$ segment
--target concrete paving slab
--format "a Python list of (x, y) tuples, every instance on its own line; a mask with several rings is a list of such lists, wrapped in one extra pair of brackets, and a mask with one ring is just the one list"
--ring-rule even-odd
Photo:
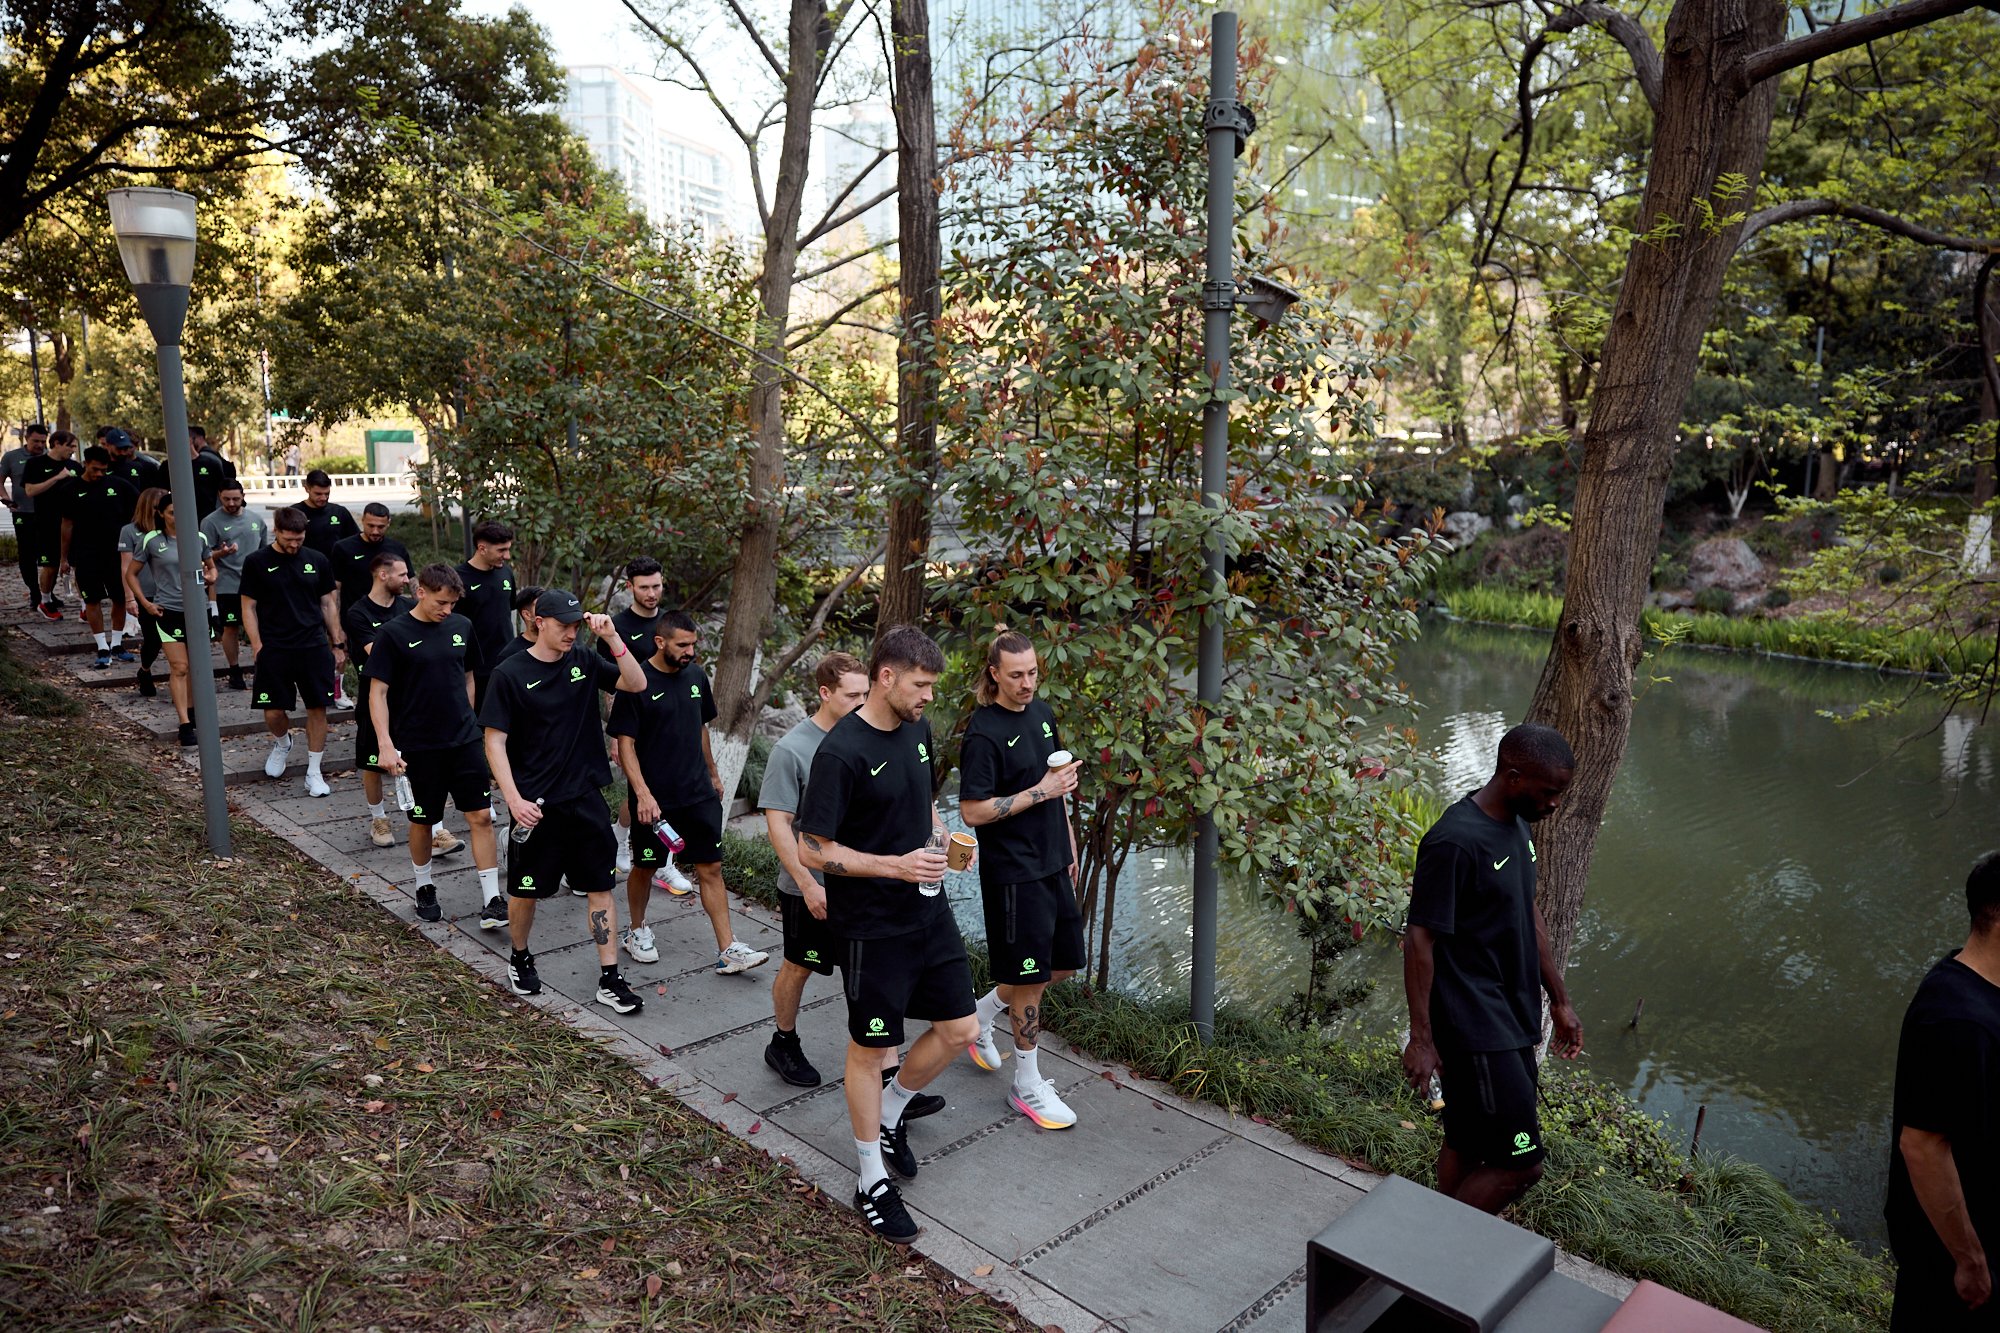
[(1361, 1191), (1239, 1138), (1229, 1135), (1167, 1174), (1137, 1185), (1126, 1199), (1089, 1218), (1026, 1260), (1027, 1271), (1088, 1307), (1114, 1327), (1150, 1333), (1215, 1333), (1284, 1285), (1303, 1262), (1303, 1243), (1363, 1196)]
[[(720, 1040), (698, 1040), (676, 1049), (676, 1061), (712, 1086), (737, 1093), (741, 1100), (763, 1113), (795, 1101), (811, 1090), (786, 1083), (764, 1063), (764, 1054), (776, 1025), (770, 1016), (767, 984), (764, 1015), (752, 1027)], [(835, 980), (814, 977), (808, 986), (796, 1028), (807, 1057), (822, 1074), (823, 1084), (838, 1100), (847, 1043), (846, 1009)], [(694, 986), (700, 979), (691, 977), (681, 985)]]

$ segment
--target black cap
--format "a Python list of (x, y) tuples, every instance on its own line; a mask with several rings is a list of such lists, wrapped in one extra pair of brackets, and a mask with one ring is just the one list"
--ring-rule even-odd
[(585, 617), (584, 609), (576, 595), (565, 590), (553, 589), (544, 592), (535, 604), (535, 615), (539, 618), (551, 618), (562, 624), (573, 624), (581, 622)]
[(125, 430), (118, 428), (111, 428), (105, 432), (103, 442), (107, 448), (118, 449), (132, 447), (133, 442), (130, 436)]

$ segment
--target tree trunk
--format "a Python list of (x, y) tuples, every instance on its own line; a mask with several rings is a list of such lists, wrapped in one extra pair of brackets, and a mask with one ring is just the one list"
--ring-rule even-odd
[(878, 610), (876, 638), (897, 624), (922, 622), (926, 610), (925, 571), (932, 533), (932, 508), (938, 462), (936, 448), (936, 368), (931, 348), (934, 325), (941, 313), (941, 253), (936, 176), (936, 138), (927, 0), (894, 0), (891, 13), (898, 141), (899, 289), (901, 314), (898, 345), (897, 468), (889, 515), (883, 586)]
[(757, 285), (760, 312), (756, 356), (750, 368), (753, 447), (745, 520), (739, 528), (724, 629), (713, 678), (718, 716), (714, 739), (719, 751), (745, 747), (756, 720), (753, 703), (755, 659), (775, 602), (776, 560), (785, 473), (784, 358), (798, 247), (798, 235), (808, 171), (819, 65), (831, 36), (825, 0), (792, 0), (788, 27), (785, 111), (775, 188), (765, 230), (763, 266)]
[[(1740, 57), (1783, 36), (1786, 12), (1779, 0), (1680, 0), (1667, 23), (1663, 83), (1641, 216), (1647, 237), (1632, 244), (1600, 361), (1574, 508), (1563, 612), (1528, 716), (1562, 731), (1578, 755), (1575, 778), (1561, 809), (1537, 831), (1539, 899), (1557, 966), (1565, 968), (1580, 916), (1595, 839), (1630, 734), (1633, 672), (1642, 652), (1640, 616), (1650, 576), (1680, 413), (1698, 366), (1700, 340), (1711, 319), (1741, 225), (1706, 231), (1692, 202), (1709, 198), (1725, 216), (1753, 203), (1775, 108), (1776, 80), (1766, 80), (1740, 96), (1729, 90)], [(1745, 177), (1745, 192), (1727, 201), (1715, 197), (1718, 178), (1728, 172)]]
[(1996, 311), (1992, 297), (1992, 281), (1997, 256), (1987, 255), (1978, 270), (1973, 296), (1973, 316), (1977, 333), (1977, 346), (1981, 364), (1981, 407), (1979, 420), (1989, 433), (1987, 443), (1991, 451), (1979, 455), (1975, 461), (1972, 501), (1975, 506), (1983, 506), (1996, 495), (1996, 472), (2000, 472), (2000, 311)]

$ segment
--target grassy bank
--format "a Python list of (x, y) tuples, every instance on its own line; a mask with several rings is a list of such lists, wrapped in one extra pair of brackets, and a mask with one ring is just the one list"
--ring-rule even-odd
[[(1897, 632), (1860, 625), (1838, 615), (1814, 615), (1780, 619), (1735, 618), (1716, 614), (1670, 612), (1649, 608), (1641, 614), (1646, 634), (1655, 639), (1669, 638), (1686, 645), (1765, 654), (1778, 654), (1899, 671), (1954, 674), (1977, 669), (1993, 659), (1994, 645), (1990, 635), (1962, 643), (1932, 631)], [(1466, 621), (1553, 631), (1560, 617), (1561, 598), (1546, 594), (1488, 587), (1470, 587), (1442, 593), (1442, 603), (1451, 614)]]
[(17, 692), (23, 677), (0, 668), (0, 778), (9, 793), (9, 872), (0, 881), (0, 978), (6, 997), (0, 1052), (0, 1194), (9, 1232), (0, 1253), (0, 1324), (17, 1328), (318, 1328), (1026, 1330), (1029, 1326), (926, 1262), (870, 1240), (850, 1215), (777, 1163), (698, 1118), (560, 1022), (514, 1002), (281, 842), (239, 823), (233, 864), (204, 858), (192, 775), (87, 720), (53, 724)]

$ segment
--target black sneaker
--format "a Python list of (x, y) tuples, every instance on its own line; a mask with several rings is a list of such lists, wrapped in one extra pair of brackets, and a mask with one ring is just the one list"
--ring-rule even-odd
[(197, 738), (195, 724), (191, 721), (178, 723), (178, 742), (181, 747), (194, 747), (197, 743)]
[(52, 600), (47, 600), (37, 603), (37, 610), (47, 620), (52, 622), (62, 620), (62, 614), (60, 610)]
[(883, 1125), (880, 1129), (880, 1146), (884, 1162), (891, 1170), (906, 1180), (915, 1178), (919, 1169), (917, 1159), (907, 1143), (907, 1122), (900, 1122), (894, 1129)]
[(507, 927), (509, 919), (508, 905), (504, 894), (485, 901), (481, 909), (480, 916), (480, 925), (482, 929), (489, 930)]
[(435, 922), (441, 919), (441, 909), (438, 903), (434, 885), (419, 886), (416, 895), (416, 913), (419, 918), (427, 922)]
[(540, 994), (542, 987), (532, 954), (524, 954), (517, 961), (510, 958), (508, 966), (509, 986), (516, 994), (525, 996)]
[(157, 697), (157, 689), (151, 672), (142, 668), (137, 674), (137, 690), (140, 697), (145, 698)]
[[(927, 1117), (944, 1110), (948, 1102), (941, 1096), (919, 1092), (913, 1095), (904, 1112), (903, 1121)], [(900, 1070), (900, 1066), (883, 1071), (882, 1075), (883, 1085), (886, 1088)]]
[(903, 1245), (911, 1243), (920, 1232), (902, 1201), (899, 1191), (893, 1182), (885, 1178), (866, 1191), (856, 1190), (855, 1207), (875, 1235), (894, 1244)]
[(244, 691), (247, 687), (242, 671), (238, 668), (233, 668), (228, 671), (226, 682), (226, 688), (235, 691)]
[(610, 1008), (621, 1015), (639, 1012), (643, 1007), (643, 1001), (620, 974), (608, 978), (601, 978), (595, 997), (597, 1002)]
[(789, 1040), (783, 1033), (774, 1033), (764, 1053), (764, 1062), (787, 1083), (802, 1087), (815, 1087), (821, 1084), (822, 1076), (804, 1055), (796, 1033), (791, 1034)]

